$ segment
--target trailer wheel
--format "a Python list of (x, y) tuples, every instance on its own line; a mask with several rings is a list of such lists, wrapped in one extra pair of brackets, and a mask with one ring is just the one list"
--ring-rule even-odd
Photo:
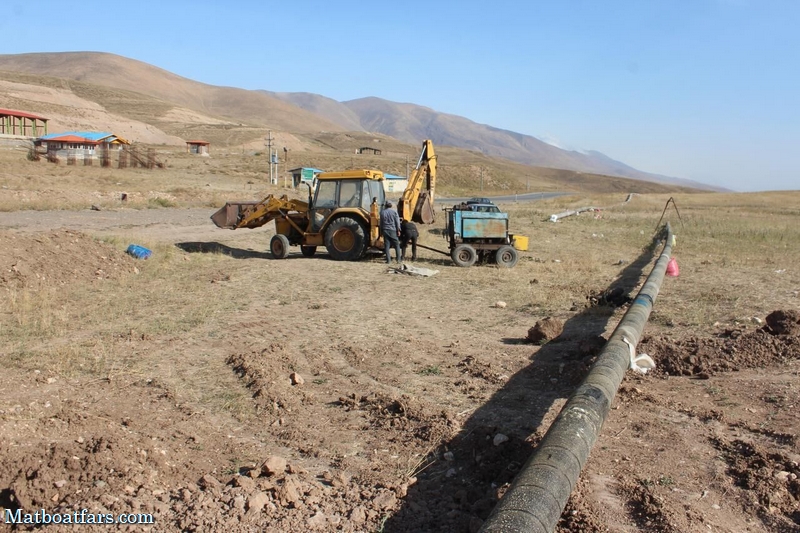
[(325, 233), (325, 245), (328, 252), (334, 260), (345, 261), (351, 261), (358, 260), (364, 255), (367, 245), (367, 238), (365, 229), (358, 221), (350, 217), (345, 216), (341, 216), (330, 223)]
[(514, 267), (518, 261), (518, 255), (516, 250), (511, 246), (506, 245), (498, 249), (495, 254), (495, 262), (499, 267), (510, 268)]
[(451, 252), (451, 258), (456, 265), (460, 267), (468, 267), (473, 265), (477, 259), (477, 252), (473, 247), (467, 244), (458, 244)]
[(301, 252), (304, 257), (312, 257), (315, 255), (317, 247), (315, 246), (301, 246)]
[(288, 239), (285, 235), (279, 234), (275, 234), (272, 238), (270, 242), (270, 250), (272, 254), (275, 259), (285, 259), (289, 254), (289, 247), (290, 247)]

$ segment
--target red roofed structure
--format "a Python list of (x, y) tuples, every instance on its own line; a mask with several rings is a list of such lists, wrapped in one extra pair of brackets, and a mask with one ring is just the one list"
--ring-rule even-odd
[(47, 134), (47, 122), (49, 119), (41, 116), (21, 111), (0, 108), (0, 134), (33, 137), (37, 137)]
[(209, 142), (201, 140), (192, 140), (186, 141), (187, 147), (187, 152), (192, 154), (207, 155), (208, 153)]

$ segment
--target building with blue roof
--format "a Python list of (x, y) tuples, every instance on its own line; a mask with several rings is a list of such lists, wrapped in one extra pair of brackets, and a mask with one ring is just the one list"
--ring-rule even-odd
[(383, 183), (384, 183), (384, 188), (386, 193), (402, 193), (408, 185), (408, 181), (406, 177), (402, 176), (394, 175), (385, 173), (384, 175), (385, 179)]
[(97, 146), (102, 144), (113, 145), (130, 145), (129, 141), (112, 133), (104, 132), (69, 131), (69, 132), (47, 134), (35, 140), (35, 145), (46, 147), (48, 151), (57, 150), (85, 150), (93, 153)]

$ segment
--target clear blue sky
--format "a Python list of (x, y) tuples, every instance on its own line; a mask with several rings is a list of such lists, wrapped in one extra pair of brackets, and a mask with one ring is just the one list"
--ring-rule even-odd
[(761, 0), (582, 0), (462, 2), (247, 1), (180, 1), (73, 4), (66, 2), (5, 0), (0, 7), (0, 53), (103, 51), (137, 59), (204, 83), (253, 89), (314, 92), (342, 101), (368, 96), (418, 104), (483, 123), (539, 137), (564, 148), (596, 150), (644, 171), (692, 179), (741, 191), (800, 188), (800, 2)]

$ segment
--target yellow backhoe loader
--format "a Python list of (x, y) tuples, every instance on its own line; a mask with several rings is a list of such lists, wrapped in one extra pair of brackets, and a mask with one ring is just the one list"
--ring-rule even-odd
[[(308, 202), (282, 196), (270, 195), (260, 201), (229, 202), (210, 217), (218, 227), (227, 229), (258, 228), (274, 220), (276, 232), (270, 242), (270, 250), (274, 258), (282, 259), (287, 257), (292, 245), (300, 246), (303, 256), (312, 257), (319, 246), (324, 246), (334, 260), (359, 260), (371, 249), (382, 250), (383, 242), (380, 233), (379, 211), (385, 202), (384, 173), (376, 170), (353, 170), (340, 172), (325, 172), (317, 175), (315, 190), (309, 185)], [(433, 203), (436, 178), (436, 157), (430, 139), (423, 142), (422, 153), (399, 203), (399, 211), (402, 218), (429, 225), (434, 219)]]

